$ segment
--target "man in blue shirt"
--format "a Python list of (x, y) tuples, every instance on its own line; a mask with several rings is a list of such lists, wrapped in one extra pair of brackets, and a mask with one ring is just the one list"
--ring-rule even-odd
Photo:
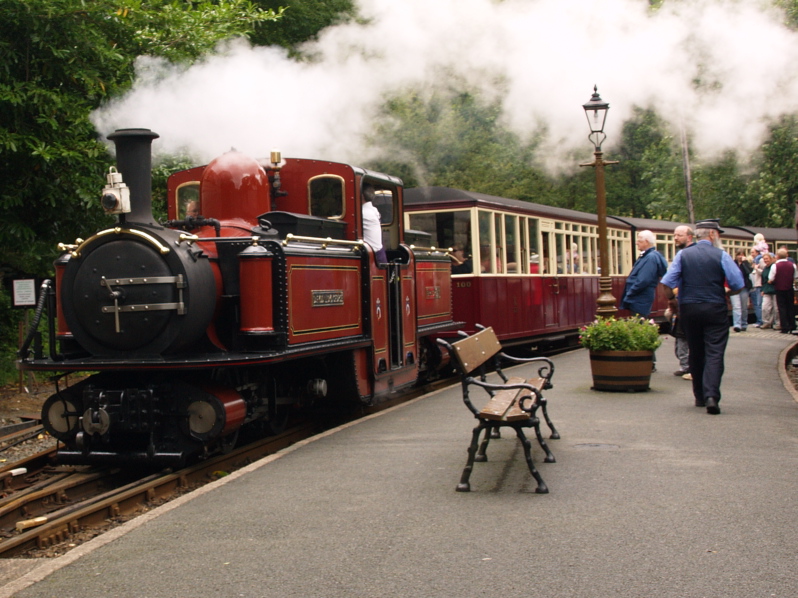
[(724, 367), (724, 356), (729, 334), (727, 294), (737, 294), (744, 286), (742, 274), (730, 255), (721, 248), (720, 235), (723, 231), (715, 219), (696, 222), (696, 243), (681, 250), (676, 256), (661, 283), (670, 289), (678, 288), (679, 313), (689, 348), (689, 361), (696, 407), (705, 407), (709, 414), (719, 414), (720, 385)]

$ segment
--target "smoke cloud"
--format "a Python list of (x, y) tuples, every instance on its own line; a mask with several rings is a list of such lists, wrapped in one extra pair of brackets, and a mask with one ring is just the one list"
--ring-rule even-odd
[(655, 108), (661, 116), (690, 133), (694, 149), (707, 157), (732, 147), (744, 154), (757, 150), (772, 118), (798, 109), (798, 34), (783, 26), (784, 15), (756, 0), (673, 0), (651, 14), (647, 0), (503, 0), (359, 0), (367, 24), (346, 24), (326, 29), (317, 41), (305, 47), (317, 60), (297, 63), (277, 48), (252, 48), (241, 40), (222, 45), (215, 54), (186, 70), (153, 58), (139, 59), (136, 83), (130, 92), (94, 113), (94, 125), (103, 136), (121, 127), (148, 127), (162, 135), (153, 147), (160, 152), (187, 150), (204, 162), (232, 147), (261, 158), (277, 147), (287, 156), (362, 162), (373, 154), (362, 142), (385, 95), (407, 88), (433, 89), (450, 75), (502, 102), (507, 125), (523, 137), (532, 135), (542, 121), (548, 128), (546, 153), (554, 164), (575, 148), (584, 148), (588, 159), (591, 152), (582, 104), (588, 101), (595, 83), (603, 99), (610, 102), (605, 151), (620, 139), (620, 128), (635, 106)]

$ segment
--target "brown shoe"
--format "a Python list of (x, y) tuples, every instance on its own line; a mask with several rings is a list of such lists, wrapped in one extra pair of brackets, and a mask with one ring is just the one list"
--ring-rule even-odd
[(761, 329), (771, 329), (772, 327), (772, 325), (770, 324), (763, 324), (761, 327)]

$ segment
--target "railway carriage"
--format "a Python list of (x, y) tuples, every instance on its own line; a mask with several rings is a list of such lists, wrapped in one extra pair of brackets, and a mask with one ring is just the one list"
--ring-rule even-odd
[[(594, 319), (599, 286), (598, 219), (594, 214), (444, 187), (424, 187), (405, 190), (405, 227), (428, 232), (434, 247), (450, 250), (453, 260), (452, 283), (454, 319), (465, 322), (466, 332), (473, 333), (477, 323), (493, 327), (504, 346), (533, 344), (540, 349), (574, 346), (578, 343), (578, 328)], [(670, 263), (674, 257), (673, 230), (679, 223), (648, 219), (608, 216), (608, 241), (613, 294), (620, 304), (627, 273), (631, 271), (636, 254), (635, 241), (637, 231), (649, 229), (656, 234), (658, 249)], [(762, 232), (773, 247), (786, 245), (793, 256), (798, 247), (794, 230), (724, 226), (723, 245), (733, 256), (736, 248), (752, 248), (754, 234)], [(659, 288), (652, 309), (652, 317), (663, 323), (667, 303), (664, 291)], [(620, 310), (618, 316), (629, 316), (628, 312)]]

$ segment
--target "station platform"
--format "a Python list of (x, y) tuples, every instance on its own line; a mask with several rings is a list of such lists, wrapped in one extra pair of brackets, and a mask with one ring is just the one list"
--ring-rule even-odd
[(533, 456), (551, 493), (538, 496), (517, 439), (508, 436), (491, 442), (488, 463), (476, 463), (469, 494), (455, 492), (475, 421), (462, 403), (459, 384), (307, 440), (161, 507), (51, 561), (24, 564), (30, 569), (0, 589), (0, 596), (107, 598), (243, 597), (324, 598), (437, 596), (453, 597), (598, 598), (798, 597), (798, 403), (778, 370), (796, 337), (749, 328), (746, 333), (732, 333), (727, 351), (720, 416), (693, 406), (691, 383), (671, 374), (678, 369), (670, 336), (657, 353), (657, 369), (647, 393), (611, 393), (592, 391), (587, 351), (577, 350), (555, 357), (554, 388), (548, 392), (550, 414), (562, 437), (548, 442), (558, 461), (548, 465), (533, 438)]

